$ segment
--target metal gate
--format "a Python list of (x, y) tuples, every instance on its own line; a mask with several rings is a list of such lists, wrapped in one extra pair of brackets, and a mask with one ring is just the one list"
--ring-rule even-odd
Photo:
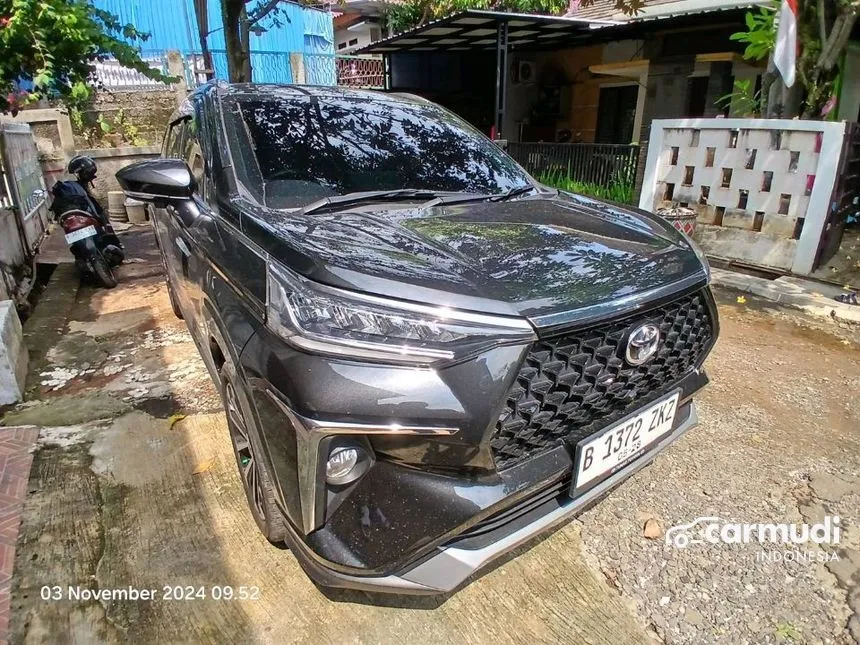
[(860, 124), (849, 121), (846, 125), (845, 141), (841, 153), (837, 178), (829, 208), (823, 234), (819, 245), (814, 269), (827, 263), (838, 251), (849, 214), (853, 214), (856, 218), (860, 212)]
[(14, 212), (21, 245), (26, 258), (31, 258), (47, 232), (48, 216), (47, 193), (33, 135), (29, 124), (7, 123), (0, 123), (0, 170), (8, 204), (2, 204)]

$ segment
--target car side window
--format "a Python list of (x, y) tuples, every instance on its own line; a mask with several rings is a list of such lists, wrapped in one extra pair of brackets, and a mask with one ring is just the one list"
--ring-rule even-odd
[(199, 146), (196, 142), (192, 147), (190, 154), (190, 158), (186, 159), (197, 184), (199, 194), (205, 198), (207, 197), (204, 159)]
[(187, 163), (195, 179), (199, 194), (206, 199), (205, 172), (205, 167), (204, 160), (198, 137), (199, 131), (197, 117), (192, 117), (184, 122), (184, 138), (181, 156)]
[(162, 156), (166, 157), (169, 156), (168, 152), (171, 148), (174, 139), (175, 139), (177, 132), (175, 127), (169, 126), (165, 135), (162, 145)]
[(184, 134), (186, 121), (180, 121), (173, 124), (171, 127), (166, 144), (165, 156), (172, 158), (181, 158), (185, 135)]
[(196, 118), (192, 117), (183, 121), (184, 129), (184, 138), (181, 149), (181, 157), (187, 161), (190, 166), (192, 150), (198, 144), (198, 130)]

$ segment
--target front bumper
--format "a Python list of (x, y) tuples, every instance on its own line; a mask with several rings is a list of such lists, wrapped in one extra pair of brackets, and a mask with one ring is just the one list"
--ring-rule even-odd
[(627, 466), (576, 498), (565, 498), (563, 494), (547, 501), (530, 512), (527, 523), (512, 530), (510, 525), (504, 525), (495, 530), (497, 534), (483, 537), (487, 545), (470, 548), (459, 546), (459, 540), (438, 547), (416, 565), (392, 575), (373, 577), (344, 574), (325, 566), (306, 552), (296, 553), (306, 570), (317, 583), (327, 587), (358, 589), (375, 592), (402, 593), (424, 595), (442, 594), (452, 591), (485, 566), (533, 538), (574, 517), (605, 495), (627, 478), (653, 461), (657, 455), (686, 432), (697, 425), (698, 419), (694, 404), (691, 400), (679, 412), (679, 418), (673, 431), (657, 443), (646, 453)]
[[(255, 330), (239, 357), (265, 447), (282, 509), (290, 521), (290, 547), (314, 580), (325, 586), (433, 594), (453, 589), (479, 568), (554, 524), (574, 514), (650, 460), (669, 443), (697, 422), (691, 397), (708, 382), (701, 368), (679, 369), (677, 377), (636, 400), (640, 409), (675, 390), (681, 392), (674, 428), (649, 451), (575, 498), (568, 496), (574, 466), (570, 441), (541, 446), (533, 455), (498, 466), (496, 425), (514, 382), (520, 384), (533, 351), (542, 352), (545, 344), (498, 346), (477, 358), (436, 370), (356, 362), (305, 353), (292, 348), (261, 326)], [(359, 480), (342, 488), (326, 486), (324, 470), (333, 441), (359, 441), (375, 459)], [(599, 421), (604, 428), (622, 419), (627, 410)], [(718, 331), (715, 309), (709, 296), (714, 339)], [(699, 350), (703, 361), (712, 343)], [(542, 384), (528, 381), (527, 391)], [(587, 426), (576, 426), (585, 433), (594, 431)]]

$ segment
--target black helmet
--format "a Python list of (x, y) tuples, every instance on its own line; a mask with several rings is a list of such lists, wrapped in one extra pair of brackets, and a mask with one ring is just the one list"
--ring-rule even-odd
[(70, 160), (68, 167), (68, 173), (76, 176), (79, 182), (84, 183), (92, 182), (96, 176), (97, 172), (97, 165), (91, 157), (83, 155), (77, 155)]

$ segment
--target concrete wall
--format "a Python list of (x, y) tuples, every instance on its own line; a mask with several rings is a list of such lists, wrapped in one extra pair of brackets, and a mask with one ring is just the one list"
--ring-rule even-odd
[[(55, 108), (22, 110), (15, 118), (5, 115), (0, 115), (0, 120), (29, 123), (33, 131), (46, 189), (50, 190), (56, 181), (65, 178), (65, 172), (69, 160), (75, 153), (75, 139), (72, 126), (67, 111)], [(0, 234), (5, 235), (5, 231), (0, 231)], [(10, 263), (6, 260), (0, 259), (3, 262)]]
[(652, 120), (660, 118), (678, 118), (686, 115), (688, 99), (688, 80), (695, 67), (695, 57), (688, 56), (675, 59), (656, 62), (652, 61), (649, 67), (649, 73), (640, 140), (649, 140), (649, 133)]
[(114, 174), (122, 168), (136, 162), (158, 157), (160, 153), (160, 146), (146, 146), (141, 147), (106, 148), (98, 149), (82, 149), (77, 153), (92, 156), (98, 167), (98, 173), (94, 183), (95, 187), (94, 194), (101, 202), (103, 207), (107, 208), (107, 192), (121, 190)]
[(705, 106), (704, 117), (709, 118), (713, 118), (724, 113), (724, 109), (722, 105), (717, 105), (718, 99), (732, 93), (734, 81), (733, 72), (733, 65), (731, 61), (721, 61), (708, 63), (708, 83), (705, 101)]
[(73, 129), (67, 111), (59, 108), (43, 108), (39, 109), (26, 109), (21, 111), (15, 116), (0, 114), (0, 120), (29, 124), (34, 135), (38, 152), (42, 159), (65, 161), (74, 154), (75, 144)]
[[(112, 147), (161, 145), (170, 118), (178, 104), (177, 93), (174, 88), (126, 91), (101, 91), (96, 93), (90, 105), (82, 111), (83, 127), (74, 127), (75, 148), (82, 149)], [(98, 122), (99, 116), (112, 127), (106, 134), (101, 129)]]
[[(742, 60), (734, 60), (732, 67), (732, 73), (735, 81), (748, 81), (751, 89), (754, 91), (757, 81), (757, 77), (761, 76), (765, 70), (760, 66), (754, 66)], [(730, 107), (729, 116), (744, 118), (752, 115), (743, 112), (744, 105), (735, 97)], [(733, 87), (732, 91), (734, 91), (734, 82)]]
[(589, 66), (603, 62), (603, 46), (591, 46), (560, 52), (563, 63), (572, 82), (572, 91), (570, 111), (568, 117), (559, 124), (559, 128), (566, 128), (570, 130), (572, 135), (572, 141), (589, 143), (594, 141), (597, 121), (600, 85), (600, 79), (594, 78), (588, 70)]
[[(570, 84), (570, 70), (566, 67), (568, 51), (543, 53), (531, 52), (520, 54), (513, 53), (509, 55), (507, 95), (505, 118), (503, 125), (504, 138), (516, 142), (520, 141), (520, 123), (527, 124), (530, 120), (530, 112), (539, 99), (541, 86), (565, 86)], [(535, 72), (534, 78), (529, 82), (512, 82), (511, 73), (513, 66), (525, 62), (531, 63)], [(569, 113), (569, 105), (562, 108)], [(552, 137), (546, 140), (555, 141), (554, 132)], [(557, 122), (550, 125), (562, 127)]]
[(24, 384), (26, 376), (28, 360), (27, 349), (23, 342), (22, 328), (14, 304), (11, 300), (5, 300), (0, 303), (0, 405), (7, 405), (20, 401), (23, 397)]
[[(17, 267), (23, 264), (26, 259), (26, 250), (21, 240), (18, 226), (18, 218), (14, 210), (4, 208), (0, 208), (0, 265), (4, 265), (10, 267)], [(0, 275), (0, 285), (5, 286), (2, 275)]]
[(823, 232), (845, 135), (845, 124), (814, 121), (735, 119), (691, 119), (687, 120), (657, 120), (652, 123), (647, 162), (639, 206), (651, 211), (677, 203), (697, 211), (697, 237), (708, 254), (801, 274), (811, 273)]
[[(120, 168), (133, 162), (159, 155), (162, 138), (170, 117), (177, 104), (177, 93), (175, 89), (98, 93), (85, 117), (94, 123), (100, 113), (110, 120), (123, 108), (125, 120), (137, 128), (141, 137), (152, 145), (133, 147), (123, 146), (123, 138), (99, 138), (96, 148), (90, 148), (88, 140), (79, 129), (76, 133), (66, 110), (54, 108), (22, 110), (14, 119), (8, 115), (0, 115), (0, 120), (30, 124), (34, 134), (46, 187), (50, 189), (56, 181), (68, 178), (66, 170), (69, 159), (76, 154), (88, 154), (95, 159), (99, 167), (99, 175), (95, 183), (98, 198), (106, 198), (107, 190), (119, 190), (113, 174)], [(109, 147), (115, 143), (123, 147)]]

